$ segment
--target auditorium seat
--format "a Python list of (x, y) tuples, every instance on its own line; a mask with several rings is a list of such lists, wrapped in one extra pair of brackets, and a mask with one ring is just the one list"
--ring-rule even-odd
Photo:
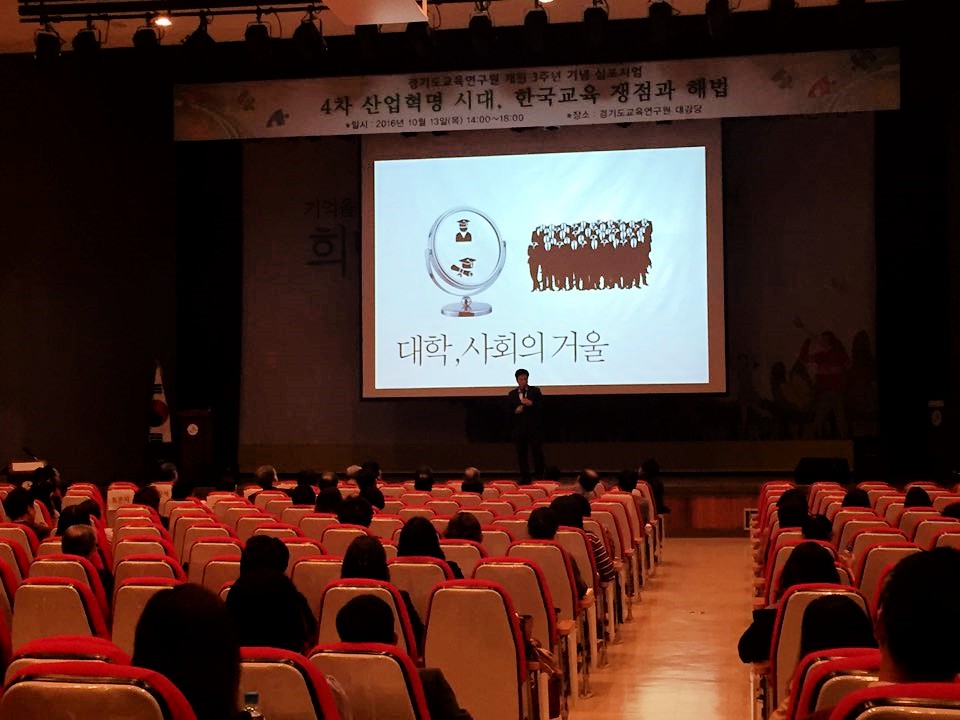
[(914, 543), (924, 550), (930, 550), (935, 546), (938, 535), (945, 531), (955, 531), (960, 532), (960, 520), (938, 516), (937, 518), (927, 519), (920, 522), (917, 526), (913, 540)]
[(514, 540), (513, 536), (509, 532), (503, 528), (490, 525), (486, 525), (482, 527), (482, 541), (481, 545), (489, 556), (502, 556), (507, 554), (507, 549)]
[(329, 513), (311, 513), (301, 518), (299, 525), (305, 536), (318, 540), (322, 542), (322, 537), (325, 530), (330, 527), (339, 524), (338, 520), (335, 514)]
[(205, 522), (200, 524), (193, 524), (185, 528), (182, 537), (179, 553), (179, 557), (181, 564), (185, 564), (189, 562), (194, 544), (200, 540), (215, 537), (219, 537), (229, 539), (236, 539), (230, 528), (225, 524), (213, 522), (209, 523)]
[(321, 600), (323, 592), (329, 583), (340, 578), (342, 563), (342, 557), (325, 555), (314, 555), (298, 559), (295, 563), (291, 559), (291, 578), (294, 584), (306, 599), (314, 617), (319, 617)]
[(906, 538), (899, 529), (884, 525), (862, 529), (853, 536), (849, 560), (849, 565), (854, 568), (858, 566), (865, 551), (873, 545), (894, 542), (905, 542)]
[(204, 564), (201, 583), (204, 587), (217, 594), (225, 584), (234, 582), (239, 578), (241, 554), (228, 554), (213, 556)]
[(193, 543), (187, 567), (188, 582), (198, 583), (202, 582), (205, 566), (212, 558), (225, 555), (241, 555), (244, 548), (244, 543), (236, 538), (217, 536), (199, 538)]
[(146, 720), (197, 720), (194, 712), (180, 691), (168, 680), (158, 673), (138, 667), (105, 663), (100, 665), (67, 661), (28, 665), (10, 680), (0, 700), (0, 720), (103, 720), (107, 718)]
[(321, 594), (319, 613), (319, 635), (318, 644), (327, 644), (340, 641), (335, 622), (337, 613), (351, 599), (359, 595), (372, 594), (384, 600), (394, 612), (394, 626), (397, 637), (397, 645), (413, 658), (418, 656), (416, 641), (411, 626), (406, 606), (398, 589), (390, 583), (366, 579), (341, 579), (330, 582)]
[(834, 535), (837, 550), (842, 552), (851, 550), (855, 536), (861, 532), (869, 530), (884, 530), (890, 527), (887, 523), (876, 517), (853, 518), (845, 522), (839, 535)]
[[(441, 537), (446, 534), (446, 531), (452, 516), (450, 515), (440, 515), (429, 518), (431, 523)], [(399, 530), (395, 534), (395, 539), (399, 540)]]
[(323, 674), (302, 655), (282, 649), (261, 647), (243, 647), (241, 653), (240, 701), (246, 692), (255, 691), (259, 693), (259, 706), (265, 718), (272, 720), (339, 720), (340, 716), (332, 693)]
[(396, 646), (373, 643), (337, 643), (320, 645), (309, 652), (309, 660), (323, 673), (337, 679), (349, 699), (352, 713), (357, 720), (429, 720), (429, 711), (418, 671), (412, 660)]
[(260, 516), (269, 517), (261, 509), (249, 504), (243, 505), (232, 505), (225, 510), (222, 522), (232, 528), (237, 532), (240, 519), (249, 516)]
[(429, 519), (436, 517), (437, 513), (433, 510), (425, 506), (405, 506), (397, 513), (404, 522), (414, 517), (423, 517)]
[(505, 589), (496, 583), (477, 580), (456, 580), (443, 582), (434, 589), (426, 622), (424, 648), (424, 665), (440, 669), (453, 689), (461, 706), (467, 710), (475, 720), (524, 720), (525, 708), (530, 707), (525, 650), (515, 609)]
[(272, 498), (264, 505), (263, 511), (279, 520), (285, 509), (293, 506), (293, 501), (288, 496)]
[(515, 540), (520, 540), (529, 539), (528, 527), (528, 523), (527, 519), (514, 517), (507, 517), (505, 518), (495, 518), (490, 525), (493, 527), (502, 527), (506, 529)]
[(159, 577), (186, 581), (186, 575), (178, 562), (172, 558), (164, 555), (154, 555), (147, 554), (127, 556), (118, 562), (114, 571), (114, 581), (116, 587), (125, 580), (142, 577)]
[(460, 568), (465, 578), (471, 577), (477, 564), (487, 555), (481, 544), (473, 541), (456, 539), (445, 539), (441, 538), (440, 544), (446, 558), (450, 562), (455, 562)]
[(28, 563), (33, 561), (39, 545), (39, 541), (35, 532), (31, 529), (23, 525), (16, 523), (0, 523), (0, 539), (6, 539), (17, 544), (22, 547), (26, 555)]
[(944, 530), (936, 535), (935, 542), (935, 547), (951, 547), (960, 550), (960, 531)]
[(137, 490), (137, 486), (133, 483), (129, 482), (114, 482), (108, 486), (106, 494), (106, 511), (105, 520), (108, 527), (112, 527), (116, 512), (121, 506), (129, 504), (133, 502), (133, 497)]
[(394, 559), (398, 556), (398, 548), (395, 540), (380, 539), (388, 561)]
[(764, 585), (765, 589), (764, 598), (765, 606), (776, 602), (781, 572), (789, 557), (797, 546), (808, 542), (812, 542), (825, 548), (835, 558), (836, 553), (832, 545), (825, 541), (809, 541), (802, 538), (789, 538), (770, 555), (765, 577)]
[(949, 505), (960, 502), (960, 494), (952, 493), (944, 493), (933, 500), (933, 509), (942, 513)]
[(90, 560), (81, 556), (60, 554), (37, 558), (30, 566), (29, 577), (33, 578), (44, 577), (62, 577), (75, 579), (86, 584), (91, 590), (104, 618), (109, 618), (110, 612), (110, 602), (106, 595), (100, 576)]
[(531, 495), (520, 491), (515, 492), (502, 493), (498, 501), (507, 502), (516, 510), (529, 508), (533, 508), (534, 499)]
[(289, 499), (289, 496), (284, 491), (280, 490), (265, 489), (257, 491), (252, 501), (254, 506), (261, 510), (265, 509), (268, 502), (278, 499)]
[(447, 562), (431, 557), (405, 556), (393, 559), (388, 562), (391, 582), (399, 589), (407, 592), (415, 609), (421, 618), (426, 617), (430, 597), (435, 586), (441, 582), (453, 579), (453, 574)]
[[(650, 573), (647, 563), (647, 555), (642, 544), (638, 545), (635, 541), (625, 503), (615, 501), (606, 501), (602, 500), (591, 502), (591, 511), (607, 512), (613, 515), (617, 533), (618, 533), (626, 555), (630, 561), (634, 591), (636, 597)], [(598, 521), (603, 521), (603, 517), (597, 517)]]
[(884, 684), (855, 691), (845, 695), (830, 715), (830, 720), (915, 720), (919, 718), (926, 720), (955, 720), (960, 712), (960, 683), (914, 683), (910, 684)]
[(399, 497), (404, 507), (425, 507), (427, 502), (429, 502), (435, 498), (429, 492), (413, 491), (409, 491)]
[(458, 504), (461, 509), (470, 508), (478, 508), (483, 501), (482, 497), (478, 494), (474, 493), (456, 493), (449, 498)]
[(302, 518), (314, 512), (314, 505), (291, 505), (284, 508), (280, 516), (280, 521), (284, 523), (293, 525), (299, 527)]
[(114, 569), (122, 559), (133, 555), (156, 554), (165, 555), (179, 562), (171, 542), (160, 538), (138, 535), (126, 538), (116, 546), (113, 556)]
[(442, 499), (450, 498), (459, 488), (452, 488), (446, 485), (435, 484), (431, 489), (430, 494), (433, 498)]
[(114, 549), (119, 542), (133, 536), (147, 536), (159, 538), (170, 539), (168, 533), (161, 527), (148, 518), (137, 518), (136, 522), (125, 523), (114, 528), (112, 536), (112, 542)]
[(904, 511), (899, 520), (899, 527), (910, 542), (914, 541), (917, 528), (920, 523), (926, 520), (937, 520), (942, 519), (940, 513), (930, 509), (917, 509), (911, 508)]
[(295, 526), (277, 522), (274, 520), (273, 522), (257, 526), (254, 530), (253, 536), (264, 535), (281, 539), (292, 539), (304, 537), (302, 531)]
[(407, 493), (407, 489), (405, 487), (396, 485), (387, 485), (386, 484), (378, 486), (385, 498), (394, 498), (398, 499), (403, 495)]
[(460, 511), (460, 505), (452, 499), (436, 499), (428, 501), (425, 507), (433, 511), (436, 516), (451, 516)]
[(291, 577), (293, 568), (298, 560), (305, 557), (320, 556), (326, 555), (325, 550), (320, 542), (311, 538), (300, 536), (293, 537), (280, 537), (281, 542), (285, 545), (289, 553), (289, 557), (286, 574)]
[(0, 561), (4, 562), (13, 574), (18, 585), (24, 578), (28, 576), (30, 561), (26, 552), (23, 547), (19, 542), (6, 538), (0, 538)]
[(786, 695), (787, 688), (799, 660), (800, 644), (800, 633), (803, 615), (806, 608), (813, 600), (828, 595), (839, 595), (851, 598), (869, 615), (869, 607), (864, 597), (855, 588), (836, 584), (802, 584), (791, 587), (780, 599), (772, 637), (770, 663), (770, 691), (767, 702), (768, 707), (776, 709)]
[(369, 527), (370, 534), (380, 538), (391, 539), (398, 530), (402, 529), (404, 522), (399, 515), (388, 515), (380, 513), (374, 516)]
[(538, 565), (533, 561), (519, 557), (489, 557), (480, 561), (473, 572), (472, 579), (487, 581), (499, 584), (506, 590), (520, 616), (530, 615), (531, 619), (531, 636), (545, 648), (554, 652), (558, 646), (559, 638), (553, 600), (546, 579)]
[(133, 578), (118, 584), (114, 596), (114, 614), (112, 630), (112, 641), (126, 653), (133, 655), (135, 631), (144, 608), (149, 599), (158, 592), (171, 589), (182, 583), (182, 581), (168, 578)]
[(5, 622), (8, 633), (12, 620), (12, 614), (13, 602), (17, 588), (20, 582), (9, 564), (0, 558), (0, 615)]
[(801, 718), (811, 713), (835, 707), (843, 697), (850, 693), (877, 682), (880, 663), (880, 651), (860, 647), (819, 651), (806, 656), (799, 663), (792, 682), (793, 689), (787, 718)]
[(334, 555), (343, 556), (352, 541), (358, 537), (371, 534), (366, 527), (348, 524), (334, 524), (325, 529), (320, 539), (323, 546), (329, 554)]
[(8, 682), (23, 669), (31, 664), (70, 661), (93, 663), (109, 663), (121, 665), (130, 665), (130, 655), (108, 640), (96, 637), (59, 636), (31, 641), (22, 645), (11, 659), (6, 669), (4, 684)]
[(211, 505), (211, 511), (218, 520), (227, 524), (231, 524), (227, 517), (228, 511), (232, 508), (250, 508), (254, 506), (247, 501), (233, 494), (231, 499), (218, 499), (215, 504)]
[(912, 543), (898, 542), (888, 542), (883, 544), (871, 546), (866, 549), (854, 571), (859, 591), (866, 599), (868, 608), (874, 607), (878, 598), (881, 585), (881, 578), (887, 566), (896, 563), (902, 558), (920, 551), (918, 547)]
[(275, 518), (262, 511), (254, 513), (250, 513), (238, 518), (234, 528), (235, 535), (241, 540), (245, 542), (251, 538), (259, 527), (275, 524), (277, 522)]
[[(561, 526), (556, 534), (555, 540), (569, 555), (579, 568), (582, 579), (593, 593), (594, 602), (585, 604), (587, 631), (586, 637), (589, 647), (589, 654), (592, 670), (606, 663), (606, 645), (603, 634), (604, 627), (609, 638), (615, 638), (616, 630), (612, 611), (613, 595), (613, 584), (601, 585), (595, 562), (595, 557), (584, 531), (577, 528)], [(608, 613), (608, 600), (611, 607)]]
[(202, 516), (196, 515), (183, 515), (177, 519), (175, 528), (171, 523), (171, 536), (175, 551), (175, 557), (183, 564), (187, 564), (189, 556), (185, 541), (189, 531), (198, 528), (205, 528), (210, 529), (210, 533), (195, 531), (190, 534), (192, 543), (199, 535), (205, 537), (219, 535), (227, 537), (230, 531), (224, 524), (217, 522), (213, 516), (206, 514)]
[(15, 651), (26, 642), (47, 637), (64, 635), (109, 637), (104, 617), (96, 598), (87, 584), (71, 578), (39, 577), (25, 579), (17, 590), (11, 627), (12, 647)]
[(397, 515), (402, 508), (405, 507), (404, 503), (398, 498), (394, 498), (386, 497), (385, 502), (382, 512), (386, 514)]

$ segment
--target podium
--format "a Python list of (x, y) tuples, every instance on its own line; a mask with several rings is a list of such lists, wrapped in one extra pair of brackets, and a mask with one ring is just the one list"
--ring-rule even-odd
[(180, 456), (178, 466), (179, 475), (193, 486), (210, 484), (213, 478), (214, 439), (212, 410), (207, 409), (197, 409), (178, 412), (177, 433)]

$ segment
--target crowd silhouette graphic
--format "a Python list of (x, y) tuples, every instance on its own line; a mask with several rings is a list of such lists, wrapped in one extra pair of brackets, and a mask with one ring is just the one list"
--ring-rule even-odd
[(637, 288), (648, 284), (647, 275), (652, 266), (651, 255), (653, 224), (648, 220), (614, 220), (538, 226), (532, 233), (528, 251), (528, 263), (533, 292), (540, 291), (622, 289)]

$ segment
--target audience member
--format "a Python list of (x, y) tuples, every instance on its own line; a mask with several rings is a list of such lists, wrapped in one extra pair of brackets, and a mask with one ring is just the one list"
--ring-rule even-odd
[(134, 495), (132, 500), (134, 504), (144, 505), (151, 508), (155, 511), (159, 513), (159, 509), (161, 498), (158, 489), (148, 485), (137, 490)]
[(10, 491), (3, 500), (4, 510), (10, 522), (16, 523), (31, 529), (36, 535), (40, 541), (50, 534), (51, 530), (42, 519), (36, 517), (36, 510), (29, 492), (21, 487), (16, 487)]
[(382, 470), (378, 461), (374, 460), (368, 460), (361, 464), (361, 469), (373, 477), (374, 483), (382, 481)]
[[(371, 536), (362, 536), (354, 539), (345, 552), (341, 570), (341, 579), (362, 578), (390, 582), (390, 575), (384, 548), (380, 540)], [(411, 624), (418, 648), (422, 651), (423, 633), (424, 629), (422, 621), (406, 591), (400, 590)]]
[(60, 499), (57, 487), (57, 482), (59, 475), (56, 469), (50, 465), (45, 465), (33, 471), (29, 485), (29, 492), (33, 501), (44, 505), (52, 521), (55, 521), (60, 509)]
[(374, 513), (372, 504), (365, 498), (358, 496), (350, 496), (342, 501), (338, 506), (336, 511), (339, 523), (357, 525), (365, 527), (370, 527)]
[(192, 495), (193, 491), (193, 487), (191, 483), (185, 479), (176, 479), (171, 486), (171, 499), (175, 501), (181, 501), (189, 499)]
[(226, 604), (234, 621), (238, 637), (242, 646), (262, 646), (280, 648), (303, 654), (317, 642), (317, 623), (304, 597), (285, 574), (269, 569), (256, 569), (242, 572), (227, 594)]
[[(865, 611), (851, 598), (840, 595), (828, 595), (813, 600), (804, 611), (801, 624), (799, 657), (802, 658), (811, 653), (830, 649), (856, 647), (871, 648), (877, 647), (872, 624)], [(769, 720), (786, 720), (791, 698), (795, 688), (789, 687), (780, 705), (770, 716)]]
[(167, 677), (182, 693), (193, 709), (198, 720), (233, 720), (237, 717), (240, 676), (240, 647), (232, 619), (223, 602), (209, 590), (195, 584), (183, 584), (152, 596), (145, 606), (136, 629), (132, 664), (158, 672)]
[(482, 495), (484, 490), (484, 485), (481, 479), (481, 472), (475, 467), (469, 467), (464, 470), (463, 479), (461, 486), (461, 492), (468, 493), (473, 493)]
[(841, 507), (848, 508), (871, 508), (869, 496), (866, 490), (855, 487), (848, 490), (841, 501)]
[(655, 512), (658, 514), (668, 514), (672, 511), (665, 504), (664, 498), (665, 494), (665, 487), (660, 475), (661, 471), (661, 467), (656, 459), (651, 458), (644, 461), (641, 465), (641, 479), (647, 483), (650, 487), (655, 505)]
[(905, 496), (904, 503), (904, 508), (928, 508), (932, 507), (932, 501), (928, 493), (922, 487), (916, 486), (912, 486), (907, 492)]
[(407, 520), (400, 532), (398, 540), (397, 553), (398, 557), (429, 557), (445, 561), (450, 568), (455, 579), (463, 579), (463, 572), (455, 561), (447, 561), (440, 545), (437, 530), (427, 518), (415, 516)]
[(61, 553), (69, 555), (75, 555), (89, 560), (96, 570), (101, 581), (105, 594), (108, 599), (112, 597), (114, 582), (114, 578), (110, 569), (106, 567), (99, 553), (97, 542), (96, 532), (90, 525), (82, 524), (76, 524), (67, 528), (61, 538)]
[(431, 492), (433, 487), (434, 481), (432, 469), (427, 466), (421, 466), (416, 472), (414, 476), (414, 488), (416, 491)]
[(318, 486), (321, 491), (326, 488), (331, 487), (335, 488), (338, 487), (339, 479), (335, 471), (330, 470), (326, 470), (321, 473)]
[[(359, 495), (368, 501), (372, 506), (382, 510), (385, 506), (385, 498), (382, 492), (377, 486), (377, 475), (372, 468), (365, 468), (356, 474), (355, 479), (359, 491)], [(379, 471), (379, 465), (374, 463), (377, 469), (377, 474)]]
[(946, 506), (941, 513), (943, 517), (956, 519), (960, 520), (960, 502), (955, 502)]
[(289, 495), (294, 505), (309, 506), (315, 505), (317, 494), (311, 485), (298, 485), (289, 491)]
[(825, 515), (819, 514), (815, 515), (810, 515), (804, 519), (801, 527), (802, 537), (807, 540), (816, 540), (828, 542), (832, 540), (833, 529), (832, 524)]
[(476, 516), (471, 513), (462, 511), (455, 514), (448, 523), (445, 533), (446, 539), (461, 539), (481, 543), (483, 539), (481, 525)]
[[(554, 541), (559, 525), (559, 521), (553, 509), (546, 507), (540, 507), (534, 509), (528, 519), (528, 533), (531, 539)], [(578, 596), (581, 600), (585, 596), (588, 588), (582, 577), (577, 563), (571, 557), (571, 564)]]
[[(776, 596), (780, 600), (793, 585), (812, 583), (823, 584), (839, 584), (839, 578), (834, 557), (829, 550), (814, 542), (805, 542), (795, 547), (785, 563), (778, 582)], [(754, 610), (752, 623), (739, 639), (738, 652), (743, 663), (766, 662), (769, 658), (769, 654), (777, 608), (777, 603), (765, 608)]]
[(267, 570), (281, 573), (285, 573), (289, 564), (290, 553), (285, 543), (275, 537), (263, 535), (254, 535), (247, 542), (241, 554), (240, 569), (241, 576), (246, 573), (259, 570)]
[[(554, 512), (560, 525), (584, 530), (583, 518), (589, 513), (590, 508), (589, 503), (584, 496), (575, 494), (556, 497), (551, 503), (550, 507)], [(601, 539), (591, 532), (585, 532), (586, 537), (593, 555), (595, 564), (600, 581), (604, 583), (613, 582), (616, 578), (616, 573), (613, 562)]]
[(596, 488), (600, 481), (599, 475), (595, 470), (588, 468), (584, 468), (577, 477), (577, 483), (572, 491), (590, 498), (597, 497), (596, 492)]
[(74, 505), (63, 508), (59, 517), (55, 535), (62, 537), (67, 529), (74, 525), (85, 525), (90, 526), (90, 517), (88, 512), (79, 505)]
[(338, 487), (335, 485), (322, 488), (317, 496), (315, 507), (315, 511), (319, 513), (337, 513), (339, 507), (343, 500), (342, 494)]
[(255, 472), (255, 481), (261, 490), (271, 490), (278, 479), (277, 471), (273, 465), (261, 465)]
[[(337, 631), (342, 642), (396, 644), (397, 638), (395, 630), (393, 613), (387, 603), (373, 595), (360, 595), (349, 600), (338, 613), (336, 619)], [(433, 668), (420, 668), (418, 671), (431, 720), (471, 720), (470, 714), (464, 709), (460, 707), (454, 692), (439, 669)]]

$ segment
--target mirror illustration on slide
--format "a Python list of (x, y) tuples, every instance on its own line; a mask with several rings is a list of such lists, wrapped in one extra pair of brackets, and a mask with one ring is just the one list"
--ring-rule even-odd
[(491, 304), (473, 301), (473, 296), (489, 288), (500, 276), (506, 260), (506, 244), (492, 218), (479, 210), (465, 207), (459, 207), (448, 210), (438, 217), (430, 231), (426, 253), (427, 272), (432, 280), (441, 290), (461, 298), (460, 302), (445, 305), (440, 309), (443, 315), (453, 317), (472, 317), (490, 314), (493, 310)]

